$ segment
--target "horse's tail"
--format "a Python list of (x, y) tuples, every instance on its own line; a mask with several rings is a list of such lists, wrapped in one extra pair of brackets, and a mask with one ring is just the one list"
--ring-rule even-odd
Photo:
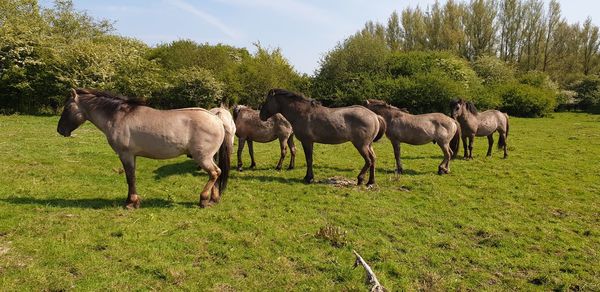
[(218, 166), (221, 170), (221, 173), (217, 179), (216, 183), (220, 193), (222, 194), (226, 189), (229, 176), (230, 169), (231, 163), (231, 156), (233, 149), (233, 136), (235, 133), (231, 131), (230, 127), (229, 127), (224, 124), (225, 135), (218, 152)]
[(381, 139), (382, 138), (386, 131), (387, 125), (384, 118), (382, 116), (378, 115), (377, 116), (379, 123), (379, 130), (373, 141), (375, 142)]
[(461, 127), (459, 122), (455, 120), (453, 120), (457, 127), (457, 128), (453, 137), (450, 142), (451, 151), (453, 152), (452, 157), (452, 158), (456, 158), (457, 155), (459, 151), (460, 142), (461, 134)]
[(497, 143), (498, 148), (504, 148), (502, 147), (506, 146), (506, 138), (508, 137), (509, 131), (509, 118), (507, 114), (505, 113), (503, 113), (505, 117), (506, 121), (506, 123), (505, 127), (506, 127), (505, 131), (505, 135), (499, 135), (499, 140), (498, 145)]

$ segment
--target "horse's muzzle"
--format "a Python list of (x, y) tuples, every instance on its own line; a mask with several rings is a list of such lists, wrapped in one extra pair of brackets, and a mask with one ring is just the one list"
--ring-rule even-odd
[(61, 135), (65, 137), (69, 137), (71, 136), (71, 132), (65, 130), (60, 128), (57, 128), (57, 132)]

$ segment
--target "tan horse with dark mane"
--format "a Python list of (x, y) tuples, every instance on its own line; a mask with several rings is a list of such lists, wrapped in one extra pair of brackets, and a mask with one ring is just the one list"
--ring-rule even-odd
[[(125, 204), (126, 208), (139, 208), (141, 199), (136, 190), (135, 179), (136, 157), (140, 156), (155, 159), (164, 159), (173, 158), (183, 154), (191, 155), (198, 165), (209, 174), (209, 179), (200, 194), (200, 206), (205, 207), (217, 202), (226, 187), (229, 174), (232, 137), (226, 132), (223, 122), (215, 115), (204, 109), (194, 108), (171, 110), (159, 110), (142, 105), (138, 100), (90, 89), (73, 89), (70, 96), (67, 100), (57, 128), (58, 133), (66, 137), (70, 136), (72, 131), (88, 120), (104, 133), (111, 147), (118, 155), (125, 171), (128, 188), (128, 197)], [(213, 156), (219, 152), (218, 167), (213, 160)]]
[(253, 142), (266, 143), (279, 139), (280, 148), (280, 158), (275, 169), (281, 170), (283, 162), (287, 153), (288, 145), (291, 153), (290, 163), (288, 169), (289, 171), (295, 167), (295, 162), (296, 148), (294, 142), (293, 130), (291, 124), (279, 113), (264, 121), (260, 119), (258, 111), (243, 105), (236, 105), (233, 110), (236, 127), (236, 136), (238, 136), (238, 142), (237, 160), (238, 158), (237, 170), (242, 172), (242, 154), (245, 143), (247, 142), (251, 163), (250, 168), (254, 168), (256, 165), (254, 157)]
[(438, 167), (438, 174), (449, 173), (449, 163), (454, 153), (458, 152), (460, 138), (461, 128), (457, 121), (441, 113), (432, 113), (417, 115), (413, 115), (404, 109), (400, 109), (390, 105), (380, 100), (370, 99), (366, 101), (366, 107), (382, 117), (386, 120), (387, 126), (386, 135), (390, 140), (393, 147), (396, 164), (396, 172), (400, 174), (403, 172), (402, 164), (400, 158), (400, 143), (405, 143), (413, 145), (423, 145), (431, 142), (437, 143), (445, 157)]
[[(509, 119), (508, 115), (497, 110), (489, 110), (479, 113), (472, 102), (468, 102), (460, 99), (451, 102), (450, 107), (451, 107), (452, 117), (456, 119), (461, 125), (464, 151), (464, 159), (472, 159), (473, 140), (475, 136), (487, 136), (488, 140), (488, 147), (487, 156), (491, 156), (493, 143), (493, 133), (497, 131), (499, 134), (498, 148), (503, 148), (505, 159), (508, 155), (507, 150), (507, 138), (509, 130)], [(467, 150), (467, 137), (468, 139), (468, 153)]]
[(369, 170), (368, 186), (375, 183), (375, 154), (372, 146), (373, 142), (378, 140), (385, 134), (386, 124), (383, 118), (362, 106), (354, 106), (335, 108), (330, 108), (322, 106), (316, 101), (308, 99), (301, 95), (281, 89), (271, 89), (268, 94), (260, 112), (260, 117), (263, 121), (280, 112), (291, 124), (295, 135), (302, 143), (307, 163), (307, 171), (304, 181), (308, 183), (312, 182), (314, 177), (313, 170), (313, 143), (334, 144), (339, 144), (351, 141), (366, 162), (358, 175), (358, 185), (362, 184), (367, 170)]

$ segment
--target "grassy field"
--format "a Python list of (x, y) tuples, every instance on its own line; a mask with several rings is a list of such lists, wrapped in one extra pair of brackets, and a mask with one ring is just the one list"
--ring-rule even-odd
[[(200, 186), (208, 179), (186, 157), (163, 161), (138, 158), (138, 191), (143, 198), (141, 210), (129, 211), (122, 209), (127, 189), (120, 163), (99, 130), (87, 123), (70, 138), (60, 137), (56, 132), (57, 117), (0, 116), (0, 290), (156, 290), (195, 289), (222, 291), (245, 290), (365, 290), (363, 269), (353, 269), (353, 249), (359, 252), (372, 267), (383, 285), (391, 290), (600, 290), (600, 115), (565, 113), (542, 119), (511, 119), (508, 160), (503, 160), (498, 149), (491, 158), (484, 158), (488, 140), (476, 138), (473, 161), (453, 160), (450, 175), (440, 176), (435, 173), (442, 156), (437, 145), (403, 146), (405, 174), (398, 177), (391, 172), (394, 167), (391, 145), (385, 139), (374, 146), (378, 157), (376, 187), (336, 186), (324, 182), (329, 177), (343, 177), (354, 180), (363, 161), (351, 144), (315, 146), (315, 185), (302, 184), (305, 168), (304, 156), (299, 145), (296, 170), (278, 172), (273, 169), (279, 156), (277, 143), (255, 145), (258, 169), (232, 173), (228, 189), (219, 205), (206, 209), (196, 208)], [(245, 166), (249, 165), (249, 156), (244, 152)], [(325, 227), (336, 232), (318, 232)]]

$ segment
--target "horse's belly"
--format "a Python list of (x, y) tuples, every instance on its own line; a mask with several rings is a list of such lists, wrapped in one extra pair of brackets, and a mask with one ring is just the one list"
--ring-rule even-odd
[(149, 158), (158, 159), (167, 159), (176, 157), (186, 153), (187, 149), (187, 144), (182, 141), (165, 139), (146, 139), (142, 141), (135, 141), (132, 148), (136, 149), (136, 155)]

